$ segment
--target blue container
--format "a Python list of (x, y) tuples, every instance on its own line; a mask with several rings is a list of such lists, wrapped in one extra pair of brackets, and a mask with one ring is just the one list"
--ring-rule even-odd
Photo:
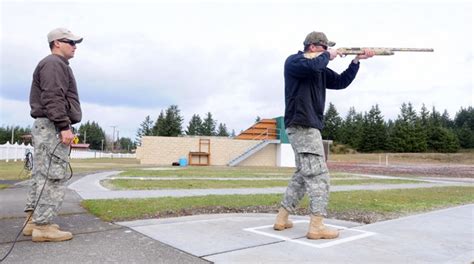
[(181, 157), (179, 160), (179, 164), (182, 168), (183, 167), (187, 166), (187, 159), (185, 157)]

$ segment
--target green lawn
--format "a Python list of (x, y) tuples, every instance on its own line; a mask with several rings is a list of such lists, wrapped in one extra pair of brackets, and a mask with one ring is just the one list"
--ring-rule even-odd
[(291, 168), (267, 167), (231, 167), (223, 166), (199, 167), (187, 166), (189, 167), (177, 167), (166, 170), (166, 167), (160, 168), (160, 170), (144, 170), (140, 169), (130, 170), (121, 173), (120, 176), (145, 177), (149, 176), (158, 177), (229, 177), (288, 177), (292, 175), (295, 169)]
[(0, 184), (0, 190), (3, 189), (7, 188), (8, 187), (10, 186), (5, 184)]
[(0, 180), (20, 180), (27, 179), (28, 177), (27, 172), (23, 169), (24, 165), (24, 162), (20, 161), (15, 162), (11, 161), (7, 162), (3, 161), (0, 161)]
[[(107, 180), (102, 182), (103, 185), (111, 189), (124, 190), (124, 189), (139, 190), (164, 189), (205, 189), (228, 188), (259, 188), (280, 187), (284, 187), (288, 185), (288, 179), (280, 180), (185, 180), (187, 179), (179, 180), (143, 180), (121, 179), (115, 179), (111, 180)], [(421, 183), (420, 181), (410, 180), (386, 179), (355, 179), (351, 180), (347, 179), (334, 180), (330, 183), (333, 185), (349, 185), (372, 184), (392, 184), (415, 183)]]
[[(395, 190), (333, 192), (330, 197), (329, 212), (335, 214), (358, 212), (364, 214), (369, 214), (373, 213), (380, 214), (392, 213), (403, 214), (427, 211), (439, 208), (474, 203), (474, 187), (437, 187), (435, 188), (405, 189)], [(151, 218), (158, 215), (162, 216), (171, 215), (182, 210), (214, 207), (227, 208), (243, 208), (247, 207), (268, 208), (273, 211), (277, 210), (282, 194), (262, 194), (260, 195), (213, 195), (193, 197), (172, 197), (145, 199), (83, 200), (82, 205), (93, 214), (106, 221), (118, 221)], [(308, 205), (308, 201), (306, 197), (299, 206), (305, 209)]]

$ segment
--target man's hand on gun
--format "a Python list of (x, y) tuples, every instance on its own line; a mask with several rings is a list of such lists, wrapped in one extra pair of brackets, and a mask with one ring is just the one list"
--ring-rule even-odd
[[(373, 57), (375, 55), (375, 51), (374, 51), (370, 49), (363, 49), (364, 53), (362, 54), (357, 55), (353, 61), (355, 62), (353, 63), (358, 63), (359, 60), (366, 59)], [(328, 48), (330, 49), (326, 50), (329, 52), (330, 56), (330, 60), (332, 60), (336, 58), (339, 54), (340, 57), (344, 57), (345, 56), (342, 52), (337, 49)]]

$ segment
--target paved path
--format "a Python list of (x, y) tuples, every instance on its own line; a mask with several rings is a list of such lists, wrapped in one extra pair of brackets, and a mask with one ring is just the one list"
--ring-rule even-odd
[[(197, 196), (210, 195), (224, 195), (239, 194), (243, 195), (250, 194), (265, 194), (284, 193), (287, 187), (259, 188), (239, 188), (217, 189), (178, 189), (156, 190), (109, 190), (101, 185), (100, 181), (107, 179), (112, 176), (117, 175), (121, 171), (112, 171), (88, 175), (70, 185), (69, 188), (76, 191), (83, 199), (106, 199), (129, 198), (177, 197)], [(454, 182), (434, 180), (426, 180), (426, 183), (406, 184), (381, 184), (359, 185), (331, 186), (331, 192), (361, 190), (377, 190), (398, 189), (427, 188), (441, 186), (472, 186), (473, 184), (462, 182)], [(392, 177), (384, 176), (373, 176), (378, 178), (413, 179), (413, 178)]]
[[(54, 221), (64, 229), (72, 232), (74, 236), (72, 240), (59, 243), (33, 243), (30, 237), (25, 237), (21, 235), (12, 252), (3, 263), (43, 263), (47, 264), (54, 263), (132, 263), (209, 263), (208, 261), (181, 251), (170, 246), (122, 226), (102, 221), (85, 211), (80, 205), (81, 198), (73, 190), (67, 189), (64, 203), (59, 215)], [(24, 183), (0, 191), (0, 257), (1, 259), (11, 246), (25, 218), (24, 208), (27, 188)], [(73, 177), (74, 181), (83, 176), (78, 175)]]
[(471, 263), (474, 259), (474, 205), (467, 205), (367, 225), (335, 220), (329, 220), (325, 223), (340, 230), (340, 237), (333, 240), (308, 240), (305, 236), (308, 226), (308, 217), (291, 217), (294, 222), (294, 228), (278, 232), (272, 229), (275, 215), (265, 214), (244, 214), (206, 215), (164, 219), (139, 220), (119, 223), (147, 236), (204, 259), (217, 263), (431, 263)]

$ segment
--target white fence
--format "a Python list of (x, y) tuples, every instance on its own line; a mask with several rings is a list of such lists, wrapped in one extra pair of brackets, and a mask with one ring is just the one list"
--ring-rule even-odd
[[(26, 152), (29, 151), (33, 152), (34, 147), (29, 144), (27, 145), (22, 144), (20, 145), (16, 143), (11, 145), (8, 141), (6, 144), (0, 145), (0, 160), (4, 160), (8, 163), (10, 160), (15, 161), (20, 160), (24, 160)], [(90, 151), (78, 150), (72, 150), (70, 155), (71, 159), (79, 159), (102, 158), (136, 158), (136, 154), (122, 153), (109, 153), (98, 151), (88, 150)]]

